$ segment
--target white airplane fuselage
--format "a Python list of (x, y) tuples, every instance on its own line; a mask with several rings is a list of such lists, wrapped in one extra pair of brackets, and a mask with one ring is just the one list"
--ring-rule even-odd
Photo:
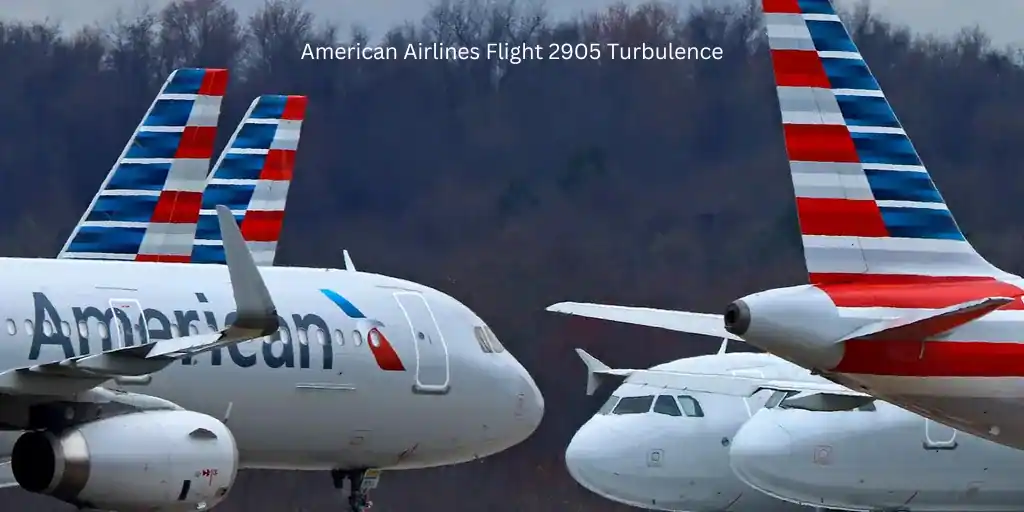
[[(801, 512), (804, 507), (770, 497), (745, 485), (729, 468), (729, 447), (735, 434), (772, 393), (767, 391), (745, 398), (684, 390), (685, 378), (670, 372), (683, 372), (794, 379), (807, 374), (805, 370), (766, 354), (746, 353), (729, 353), (682, 359), (651, 368), (650, 372), (636, 372), (614, 391), (608, 403), (575, 434), (566, 451), (567, 467), (575, 480), (590, 491), (612, 501), (650, 510), (702, 512)], [(671, 415), (659, 412), (655, 402), (644, 412), (624, 413), (616, 408), (621, 398), (670, 396), (678, 400), (695, 401), (696, 405), (679, 404), (683, 414)]]
[[(467, 307), (442, 292), (409, 281), (367, 273), (325, 269), (271, 267), (260, 269), (283, 323), (278, 341), (253, 340), (181, 361), (142, 380), (114, 382), (109, 387), (158, 397), (224, 421), (237, 440), (240, 467), (294, 469), (374, 468), (409, 469), (460, 463), (499, 452), (524, 440), (537, 428), (543, 414), (543, 399), (527, 371), (505, 350), (485, 350), (479, 337), (487, 325)], [(235, 307), (227, 266), (157, 263), (1, 258), (0, 281), (5, 299), (0, 305), (0, 365), (6, 370), (46, 363), (142, 341), (218, 331)], [(0, 424), (13, 431), (25, 427), (27, 408), (6, 404), (0, 411)], [(0, 378), (0, 389), (17, 391), (15, 380)]]
[(773, 496), (808, 505), (847, 510), (894, 510), (944, 512), (1010, 512), (1024, 510), (1024, 489), (1020, 484), (1020, 472), (1024, 467), (1024, 452), (954, 430), (888, 403), (875, 401), (875, 410), (824, 412), (779, 407), (762, 409), (739, 430), (730, 449), (732, 468), (747, 484)]

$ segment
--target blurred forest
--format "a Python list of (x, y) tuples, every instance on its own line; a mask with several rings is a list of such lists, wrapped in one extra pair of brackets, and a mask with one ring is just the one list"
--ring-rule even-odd
[[(180, 66), (228, 67), (233, 70), (219, 136), (221, 148), (253, 96), (264, 93), (307, 94), (310, 100), (278, 265), (342, 266), (341, 249), (351, 250), (359, 269), (416, 280), (449, 292), (482, 314), (534, 375), (547, 399), (546, 417), (538, 433), (522, 446), (480, 462), (428, 471), (387, 473), (375, 495), (376, 509), (391, 511), (624, 511), (578, 487), (564, 470), (563, 447), (604, 397), (584, 397), (584, 369), (571, 349), (580, 345), (613, 365), (643, 366), (714, 350), (717, 341), (554, 315), (542, 310), (558, 300), (586, 300), (716, 312), (738, 295), (805, 280), (777, 107), (759, 4), (716, 4), (680, 11), (671, 6), (614, 7), (569, 21), (551, 21), (537, 5), (507, 0), (441, 0), (421, 22), (396, 27), (381, 39), (386, 46), (433, 41), (477, 47), (490, 42), (605, 42), (721, 46), (725, 57), (718, 61), (526, 61), (516, 65), (493, 61), (300, 61), (303, 46), (369, 42), (358, 29), (350, 38), (293, 2), (271, 1), (255, 16), (243, 20), (224, 0), (179, 0), (163, 10), (70, 34), (53, 25), (0, 23), (0, 190), (5, 190), (0, 254), (51, 258), (61, 246), (169, 71)], [(973, 244), (1004, 269), (1018, 272), (1024, 179), (1010, 177), (1024, 159), (1024, 59), (1018, 50), (994, 48), (976, 28), (949, 39), (916, 36), (906, 27), (893, 25), (863, 5), (843, 17)], [(325, 473), (245, 472), (220, 512), (339, 510), (342, 500)], [(0, 510), (68, 510), (51, 500), (15, 490), (2, 492)]]

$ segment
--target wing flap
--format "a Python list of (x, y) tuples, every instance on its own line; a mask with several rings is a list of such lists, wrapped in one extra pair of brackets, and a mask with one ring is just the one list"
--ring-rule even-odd
[(766, 379), (757, 377), (646, 370), (633, 370), (629, 377), (629, 382), (676, 390), (742, 397), (749, 397), (763, 390), (782, 391), (811, 392), (845, 396), (857, 396), (868, 397), (869, 395), (826, 381), (801, 381)]
[(562, 302), (547, 307), (546, 311), (611, 321), (658, 328), (685, 333), (702, 335), (739, 341), (744, 341), (739, 337), (726, 331), (722, 315), (646, 308), (574, 302)]
[(922, 340), (939, 335), (982, 317), (1014, 301), (1011, 297), (991, 297), (966, 302), (935, 311), (925, 311), (869, 324), (855, 331), (838, 341), (843, 342), (855, 339), (888, 340)]
[(10, 370), (0, 373), (0, 391), (25, 394), (67, 394), (86, 390), (112, 378), (147, 375), (163, 369), (179, 358), (198, 354), (213, 349), (270, 335), (278, 331), (279, 323), (276, 307), (233, 216), (226, 207), (219, 205), (217, 211), (237, 313), (234, 322), (216, 333), (192, 335), (114, 349), (96, 354), (78, 356), (55, 362)]

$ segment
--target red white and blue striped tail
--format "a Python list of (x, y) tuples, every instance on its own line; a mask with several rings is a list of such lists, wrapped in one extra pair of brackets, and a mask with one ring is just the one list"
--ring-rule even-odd
[(955, 279), (1020, 279), (989, 264), (966, 240), (875, 79), (829, 0), (763, 0), (766, 24), (808, 273), (811, 284), (928, 282)]

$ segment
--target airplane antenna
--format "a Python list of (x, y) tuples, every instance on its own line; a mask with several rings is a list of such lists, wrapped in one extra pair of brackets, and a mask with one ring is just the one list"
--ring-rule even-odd
[(347, 249), (346, 248), (343, 252), (344, 261), (346, 270), (353, 272), (358, 272)]
[(717, 353), (720, 355), (726, 353), (728, 343), (729, 339), (724, 337), (721, 345), (720, 348)]

